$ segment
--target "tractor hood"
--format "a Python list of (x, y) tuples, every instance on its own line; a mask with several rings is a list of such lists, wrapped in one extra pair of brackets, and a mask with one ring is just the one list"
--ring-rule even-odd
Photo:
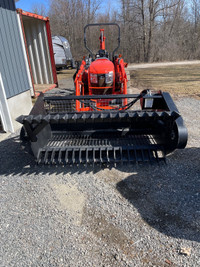
[(112, 71), (114, 72), (114, 65), (109, 59), (105, 58), (99, 58), (97, 59), (91, 63), (90, 67), (89, 68), (89, 72), (95, 74), (105, 74)]

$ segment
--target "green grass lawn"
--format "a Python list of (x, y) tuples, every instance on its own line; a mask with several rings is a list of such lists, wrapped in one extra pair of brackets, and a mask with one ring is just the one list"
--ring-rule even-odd
[(170, 93), (175, 96), (192, 96), (200, 98), (200, 65), (185, 65), (183, 66), (176, 66), (153, 68), (141, 69), (130, 71), (131, 81), (131, 86), (141, 89), (152, 89), (166, 91)]

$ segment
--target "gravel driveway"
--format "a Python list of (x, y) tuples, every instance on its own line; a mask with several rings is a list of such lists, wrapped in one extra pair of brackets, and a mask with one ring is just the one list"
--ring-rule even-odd
[(25, 154), (21, 149), (18, 136), (12, 136), (8, 139), (0, 142), (0, 266), (91, 266), (200, 266), (200, 133), (200, 116), (199, 111), (200, 101), (195, 99), (181, 98), (176, 103), (182, 114), (189, 131), (189, 139), (187, 149), (177, 151), (168, 157), (167, 165), (120, 166), (116, 168), (104, 169), (80, 166), (67, 168), (57, 167), (45, 167), (35, 166), (33, 159), (29, 154)]

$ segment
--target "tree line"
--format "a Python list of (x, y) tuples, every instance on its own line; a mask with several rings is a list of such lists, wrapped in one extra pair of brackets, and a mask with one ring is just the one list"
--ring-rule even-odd
[[(200, 0), (121, 0), (115, 1), (114, 7), (108, 5), (102, 9), (101, 0), (50, 0), (48, 13), (44, 5), (34, 5), (32, 12), (50, 16), (50, 22), (52, 35), (60, 35), (66, 37), (70, 43), (73, 56), (76, 60), (80, 60), (87, 52), (84, 47), (83, 36), (83, 29), (86, 24), (105, 22), (115, 22), (119, 24), (121, 29), (121, 45), (119, 53), (122, 53), (124, 58), (128, 62), (149, 62), (168, 61), (185, 60), (200, 59)], [(112, 51), (117, 46), (117, 30), (110, 27), (105, 27), (106, 45), (108, 51)], [(99, 38), (99, 31), (92, 28), (87, 31), (88, 45), (94, 50), (98, 51)]]

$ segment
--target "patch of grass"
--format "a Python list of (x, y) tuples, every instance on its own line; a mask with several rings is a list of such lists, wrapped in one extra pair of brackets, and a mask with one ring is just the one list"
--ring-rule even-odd
[(71, 78), (72, 78), (74, 74), (76, 71), (76, 69), (67, 69), (69, 70), (65, 70), (57, 71), (57, 75), (58, 81), (62, 79)]
[(138, 88), (142, 90), (147, 88), (150, 89), (166, 91), (175, 96), (192, 96), (200, 98), (200, 65), (186, 65), (182, 66), (176, 66), (153, 68), (141, 69), (130, 71), (131, 81), (132, 86)]

